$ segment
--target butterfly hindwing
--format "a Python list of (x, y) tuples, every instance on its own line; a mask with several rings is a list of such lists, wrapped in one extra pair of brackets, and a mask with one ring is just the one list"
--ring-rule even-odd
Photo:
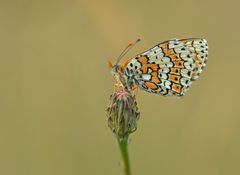
[[(128, 79), (133, 78), (137, 85), (142, 89), (148, 92), (166, 96), (169, 95), (175, 95), (180, 96), (184, 95), (186, 90), (188, 90), (192, 80), (197, 79), (198, 75), (201, 73), (202, 67), (196, 69), (199, 63), (198, 58), (202, 56), (200, 48), (203, 46), (199, 45), (200, 39), (193, 39), (189, 40), (187, 39), (183, 40), (174, 39), (167, 41), (163, 42), (144, 52), (138, 55), (129, 61), (126, 67), (126, 71), (131, 73), (126, 75)], [(204, 61), (201, 60), (201, 64), (203, 65)]]
[(205, 39), (197, 38), (193, 38), (191, 39), (186, 39), (180, 40), (185, 43), (184, 44), (188, 46), (193, 56), (193, 58), (195, 62), (195, 69), (192, 76), (192, 80), (197, 80), (197, 79), (202, 72), (205, 66), (206, 66), (206, 62), (208, 58), (208, 44), (206, 40)]

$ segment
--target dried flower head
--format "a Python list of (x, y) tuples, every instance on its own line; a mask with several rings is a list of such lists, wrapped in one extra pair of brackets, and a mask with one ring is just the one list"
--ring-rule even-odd
[(133, 132), (137, 129), (137, 121), (139, 118), (140, 114), (138, 111), (137, 103), (136, 102), (135, 97), (133, 97), (131, 93), (126, 90), (122, 90), (118, 91), (115, 91), (110, 97), (110, 104), (108, 108), (107, 109), (108, 125), (112, 131), (114, 133), (119, 137), (121, 138), (128, 135)]

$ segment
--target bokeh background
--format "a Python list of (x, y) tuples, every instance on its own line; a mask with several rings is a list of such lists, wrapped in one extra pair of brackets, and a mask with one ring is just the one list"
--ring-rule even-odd
[(120, 157), (115, 140), (107, 125), (105, 111), (108, 105), (109, 96), (113, 91), (114, 80), (107, 66), (107, 60), (114, 61), (125, 46), (140, 37), (142, 41), (128, 54), (127, 58), (145, 50), (162, 41), (173, 38), (203, 37), (209, 41), (209, 58), (207, 66), (198, 81), (194, 83), (185, 97), (180, 99), (157, 96), (142, 92), (138, 93), (138, 102), (141, 113), (137, 132), (132, 135), (129, 148), (133, 175), (236, 175), (240, 174), (240, 107), (239, 48), (240, 14), (239, 9), (240, 3), (236, 0), (180, 0), (164, 1), (150, 0), (146, 1), (108, 0), (95, 1), (87, 0), (40, 0), (36, 1), (28, 0), (0, 0), (0, 158), (0, 175), (122, 175)]

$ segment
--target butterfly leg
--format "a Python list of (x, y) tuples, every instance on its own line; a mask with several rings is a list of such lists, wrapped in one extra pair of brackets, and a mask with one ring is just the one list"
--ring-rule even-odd
[(138, 91), (138, 87), (136, 86), (135, 85), (131, 91), (132, 96), (135, 97), (137, 96)]
[(114, 90), (117, 91), (121, 91), (125, 88), (124, 87), (121, 83), (115, 83), (114, 86)]
[(121, 81), (120, 82), (120, 78), (119, 75), (117, 75), (115, 77), (116, 79), (116, 83), (114, 85), (114, 90), (116, 91), (120, 91), (124, 90), (124, 87)]

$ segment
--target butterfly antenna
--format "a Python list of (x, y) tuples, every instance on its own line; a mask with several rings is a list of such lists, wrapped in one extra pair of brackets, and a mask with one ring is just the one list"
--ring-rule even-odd
[(120, 63), (119, 62), (123, 57), (124, 56), (126, 55), (131, 48), (134, 48), (132, 47), (136, 45), (134, 44), (136, 44), (142, 40), (138, 39), (133, 43), (129, 43), (127, 46), (121, 53), (117, 59), (116, 64)]

